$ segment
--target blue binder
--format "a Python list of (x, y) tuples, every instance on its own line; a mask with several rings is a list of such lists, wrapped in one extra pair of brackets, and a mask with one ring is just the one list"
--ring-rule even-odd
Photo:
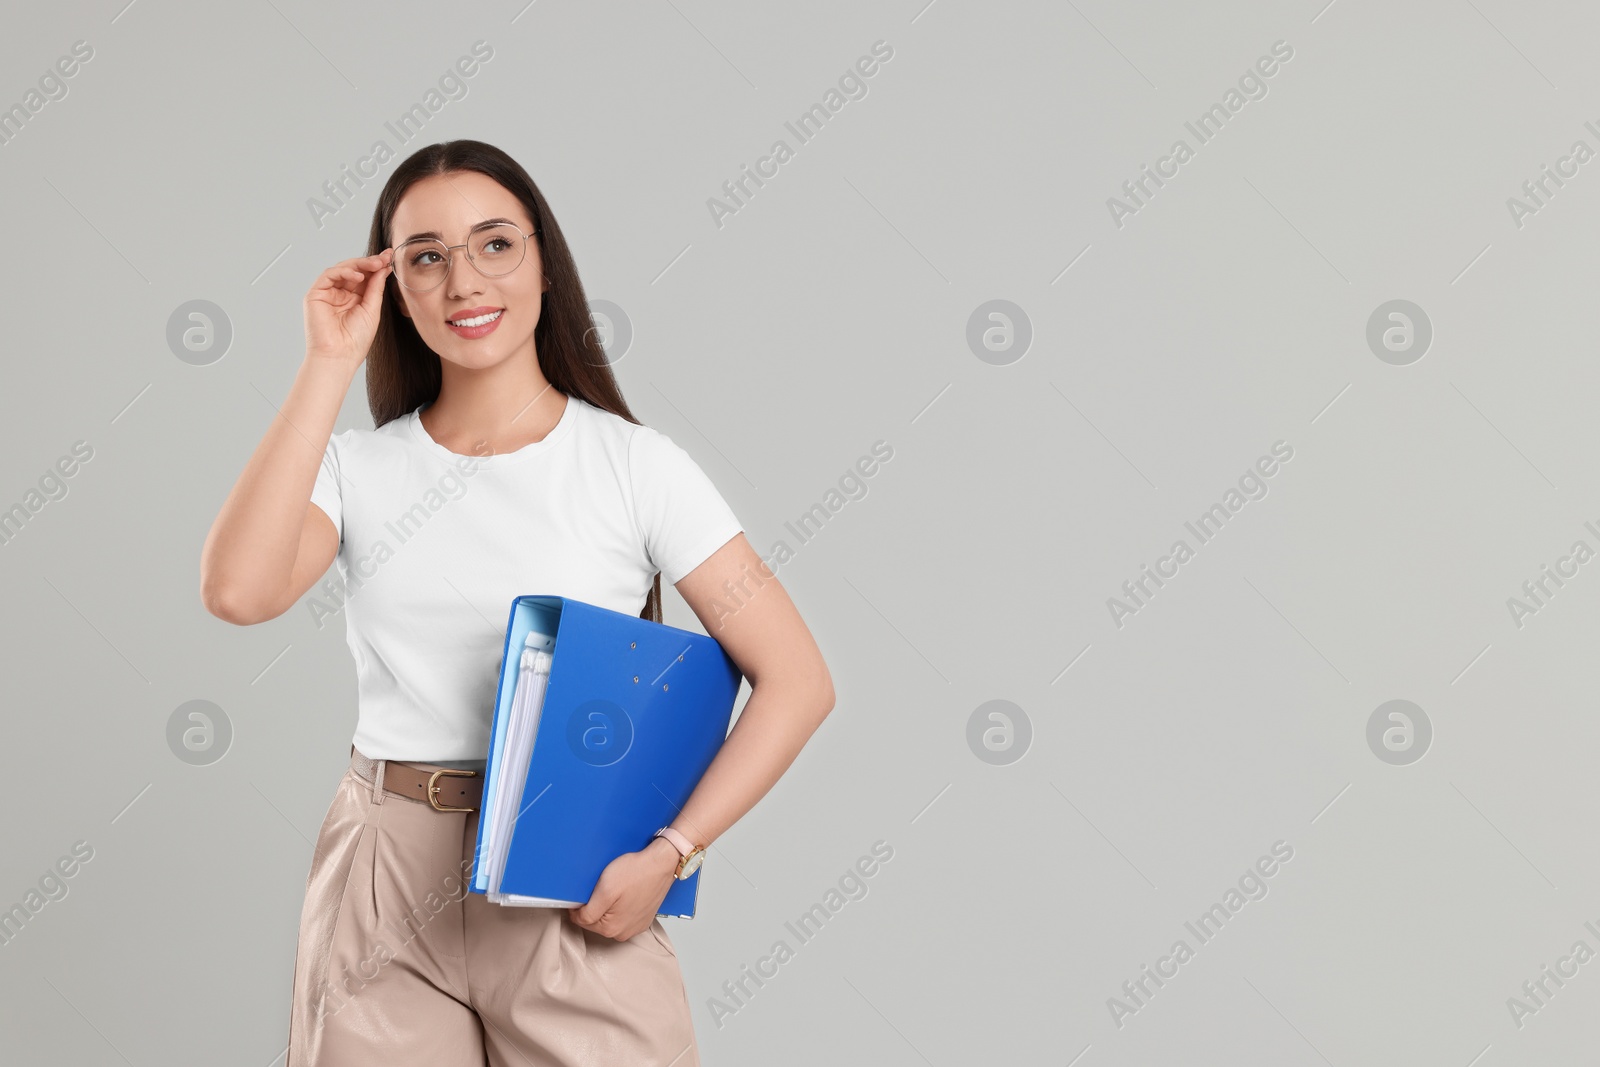
[[(557, 595), (523, 595), (512, 601), (493, 722), (485, 788), (486, 799), (500, 778), (510, 710), (525, 640), (531, 631), (554, 636), (549, 675), (499, 892), (586, 903), (606, 866), (617, 856), (644, 848), (658, 828), (672, 823), (726, 738), (742, 674), (717, 641), (707, 636)], [(693, 918), (702, 870), (670, 886), (657, 915)], [(489, 812), (480, 812), (471, 891), (485, 894), (489, 890), (485, 843)]]

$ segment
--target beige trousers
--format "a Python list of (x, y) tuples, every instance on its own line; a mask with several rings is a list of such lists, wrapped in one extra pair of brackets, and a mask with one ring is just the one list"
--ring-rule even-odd
[(314, 848), (299, 931), (286, 1067), (564, 1067), (625, 1064), (629, 1067), (699, 1067), (690, 1009), (676, 953), (659, 919), (625, 942), (574, 925), (564, 908), (503, 906), (469, 890), (479, 813), (440, 813), (424, 802), (378, 790), (350, 768), (338, 786)]

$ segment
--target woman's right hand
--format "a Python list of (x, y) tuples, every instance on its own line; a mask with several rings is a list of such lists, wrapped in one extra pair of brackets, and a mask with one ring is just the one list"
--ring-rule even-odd
[(304, 303), (306, 343), (308, 355), (357, 366), (365, 359), (379, 323), (381, 301), (387, 277), (392, 270), (393, 249), (386, 249), (378, 254), (344, 260), (323, 272), (306, 295)]

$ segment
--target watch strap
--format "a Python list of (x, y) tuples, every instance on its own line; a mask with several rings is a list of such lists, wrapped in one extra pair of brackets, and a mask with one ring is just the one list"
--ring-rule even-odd
[(696, 846), (683, 834), (670, 826), (659, 829), (655, 836), (664, 837), (670, 842), (679, 853), (681, 857), (687, 857)]

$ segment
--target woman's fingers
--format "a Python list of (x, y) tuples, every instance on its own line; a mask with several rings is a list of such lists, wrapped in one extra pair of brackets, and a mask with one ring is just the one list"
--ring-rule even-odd
[(338, 266), (330, 268), (329, 275), (335, 275), (333, 279), (336, 285), (340, 279), (348, 279), (358, 285), (370, 274), (382, 269), (384, 264), (372, 263), (366, 271), (353, 266)]
[(335, 264), (329, 271), (344, 271), (358, 274), (369, 273), (386, 265), (389, 261), (393, 249), (387, 249), (377, 254), (349, 259)]
[(392, 269), (392, 248), (370, 256), (357, 257), (339, 262), (323, 271), (314, 284), (313, 290), (341, 290), (359, 295), (368, 277)]

